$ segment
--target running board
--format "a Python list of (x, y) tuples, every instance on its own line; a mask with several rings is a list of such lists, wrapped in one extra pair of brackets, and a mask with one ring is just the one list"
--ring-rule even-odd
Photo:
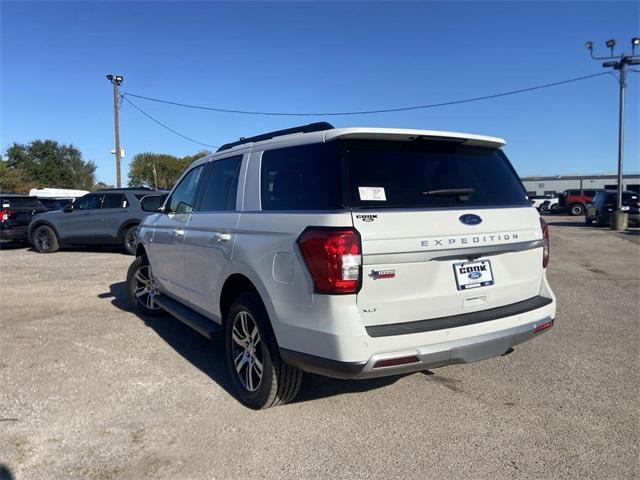
[(160, 294), (154, 297), (154, 301), (164, 310), (171, 315), (204, 336), (210, 339), (222, 332), (222, 327), (213, 321), (179, 302), (163, 294)]

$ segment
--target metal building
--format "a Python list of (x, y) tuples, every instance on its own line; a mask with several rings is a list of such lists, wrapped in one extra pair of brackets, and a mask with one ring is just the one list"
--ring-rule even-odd
[[(613, 174), (605, 174), (603, 175), (569, 175), (547, 176), (537, 176), (523, 177), (522, 181), (527, 191), (529, 196), (538, 195), (550, 195), (554, 196), (566, 190), (573, 189), (587, 189), (591, 190), (606, 189), (617, 189), (617, 175)], [(640, 174), (628, 174), (623, 176), (623, 187), (627, 190), (632, 190), (640, 193)]]

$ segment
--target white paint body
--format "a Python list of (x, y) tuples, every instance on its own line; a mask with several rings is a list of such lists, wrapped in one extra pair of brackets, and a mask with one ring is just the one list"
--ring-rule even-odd
[[(253, 144), (244, 144), (199, 160), (192, 166), (238, 155), (243, 156), (237, 195), (237, 212), (150, 215), (141, 225), (140, 237), (162, 291), (217, 323), (221, 323), (220, 294), (227, 278), (234, 273), (244, 275), (253, 283), (264, 303), (280, 348), (343, 362), (369, 362), (371, 358), (409, 352), (425, 352), (444, 342), (460, 341), (555, 317), (555, 300), (542, 265), (542, 247), (484, 255), (491, 263), (496, 285), (470, 290), (457, 290), (452, 265), (465, 259), (461, 256), (456, 258), (455, 250), (523, 244), (542, 239), (539, 216), (533, 207), (458, 209), (367, 210), (367, 214), (377, 214), (375, 221), (363, 221), (350, 211), (303, 212), (261, 211), (260, 194), (260, 171), (262, 152), (275, 148), (328, 141), (337, 138), (363, 138), (401, 140), (421, 136), (467, 139), (468, 144), (500, 148), (505, 142), (497, 138), (448, 132), (368, 128), (345, 128), (318, 132), (288, 135)], [(358, 294), (344, 295), (315, 294), (311, 277), (296, 243), (298, 236), (308, 226), (356, 227), (362, 238), (362, 287)], [(459, 327), (421, 333), (376, 337), (367, 334), (366, 327), (438, 318), (485, 310), (526, 300), (538, 294), (554, 300), (542, 308), (522, 314)], [(480, 225), (464, 225), (458, 218), (467, 213), (479, 214), (483, 220)], [(394, 278), (373, 279), (373, 270), (394, 270)], [(214, 241), (219, 234), (229, 235), (229, 242)], [(179, 236), (172, 235), (176, 228), (185, 232)], [(445, 250), (449, 258), (440, 258)]]

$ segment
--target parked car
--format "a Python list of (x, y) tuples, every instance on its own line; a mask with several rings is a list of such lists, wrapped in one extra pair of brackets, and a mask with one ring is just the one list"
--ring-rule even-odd
[(244, 139), (221, 147), (217, 152), (191, 164), (158, 212), (146, 218), (140, 226), (136, 259), (128, 270), (127, 283), (132, 301), (142, 315), (159, 315), (166, 311), (207, 337), (223, 331), (229, 375), (238, 398), (251, 408), (264, 408), (292, 400), (299, 388), (303, 370), (333, 377), (356, 379), (400, 374), (453, 364), (472, 362), (512, 352), (512, 347), (551, 328), (555, 318), (555, 298), (545, 276), (549, 257), (548, 228), (529, 201), (518, 177), (501, 148), (505, 141), (496, 138), (447, 132), (375, 128), (334, 128), (325, 122)]
[(573, 190), (565, 190), (559, 198), (559, 208), (567, 211), (570, 215), (575, 216), (584, 215), (586, 204), (590, 202), (596, 194), (597, 190), (587, 190), (575, 189)]
[[(610, 215), (616, 209), (617, 203), (617, 192), (614, 190), (603, 190), (598, 192), (591, 202), (587, 205), (585, 215), (585, 223), (589, 225), (595, 223), (599, 226), (606, 226), (610, 224)], [(639, 224), (640, 220), (640, 197), (638, 193), (631, 191), (623, 191), (622, 201), (623, 209), (628, 212), (628, 219), (630, 224)]]
[(551, 197), (550, 195), (536, 195), (534, 196), (530, 196), (528, 197), (531, 202), (532, 206), (538, 210), (540, 210), (541, 205), (546, 201), (552, 198)]
[(137, 242), (137, 229), (142, 219), (149, 214), (140, 208), (140, 199), (151, 194), (160, 197), (167, 192), (155, 191), (144, 188), (127, 188), (123, 189), (106, 189), (87, 194), (61, 210), (44, 213), (34, 218), (29, 227), (29, 241), (39, 253), (51, 253), (57, 251), (60, 247), (74, 245), (121, 244), (127, 252), (134, 255)]
[(22, 243), (27, 241), (28, 226), (33, 216), (46, 211), (46, 208), (34, 197), (16, 194), (10, 194), (0, 193), (0, 243)]
[(538, 210), (542, 213), (558, 213), (559, 209), (559, 197), (554, 197), (549, 199), (542, 202)]

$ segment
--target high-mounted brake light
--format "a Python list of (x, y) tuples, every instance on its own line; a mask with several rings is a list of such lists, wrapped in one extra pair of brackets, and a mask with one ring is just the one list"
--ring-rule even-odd
[(540, 221), (543, 237), (543, 268), (547, 268), (549, 261), (550, 255), (550, 251), (549, 232), (548, 225), (544, 219), (540, 216)]
[(359, 289), (361, 278), (361, 246), (360, 237), (357, 231), (351, 228), (309, 227), (303, 231), (297, 241), (301, 252), (313, 280), (315, 293), (346, 294), (356, 293)]

